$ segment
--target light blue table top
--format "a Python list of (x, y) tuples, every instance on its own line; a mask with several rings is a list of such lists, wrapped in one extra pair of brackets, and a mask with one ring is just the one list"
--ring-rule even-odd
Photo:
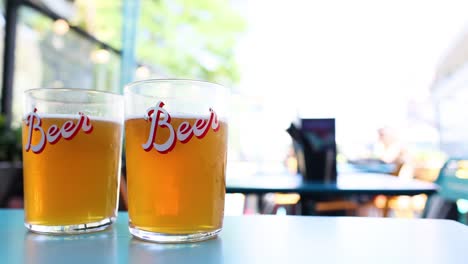
[(443, 220), (407, 220), (370, 218), (263, 216), (226, 217), (224, 229), (219, 237), (213, 240), (194, 244), (162, 245), (139, 241), (131, 237), (127, 229), (128, 214), (121, 213), (116, 224), (111, 230), (87, 235), (63, 236), (48, 236), (29, 233), (23, 226), (23, 212), (18, 210), (0, 210), (0, 263), (149, 263), (329, 263), (468, 263), (468, 227), (453, 221)]

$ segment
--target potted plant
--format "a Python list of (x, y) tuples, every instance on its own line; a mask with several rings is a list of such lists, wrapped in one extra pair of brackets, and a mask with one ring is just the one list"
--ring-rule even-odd
[(4, 116), (0, 115), (0, 207), (8, 207), (10, 198), (18, 199), (22, 199), (22, 144), (21, 127), (16, 128), (8, 125)]

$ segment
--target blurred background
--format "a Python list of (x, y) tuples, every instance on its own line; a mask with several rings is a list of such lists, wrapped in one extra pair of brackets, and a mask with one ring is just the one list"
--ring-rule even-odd
[[(297, 164), (290, 137), (285, 131), (291, 122), (300, 118), (335, 118), (338, 169), (350, 163), (365, 166), (369, 160), (378, 160), (384, 164), (397, 164), (399, 169), (389, 172), (397, 176), (434, 182), (447, 158), (468, 156), (468, 112), (466, 106), (468, 95), (468, 2), (461, 0), (408, 1), (336, 0), (327, 1), (199, 0), (4, 0), (0, 2), (0, 53), (4, 59), (2, 69), (1, 120), (0, 155), (6, 163), (21, 161), (21, 146), (16, 142), (22, 114), (22, 94), (24, 90), (40, 87), (77, 87), (122, 93), (123, 85), (133, 80), (172, 77), (209, 80), (227, 86), (232, 90), (230, 128), (228, 178), (246, 174), (296, 172)], [(255, 211), (247, 196), (234, 194), (227, 198), (227, 214), (238, 214)], [(3, 189), (21, 189), (21, 184), (8, 183), (4, 176)], [(3, 202), (2, 206), (21, 206), (21, 200), (10, 199)], [(403, 207), (416, 202), (407, 197), (399, 202)], [(396, 211), (395, 216), (416, 216)], [(416, 209), (422, 212), (424, 196)]]

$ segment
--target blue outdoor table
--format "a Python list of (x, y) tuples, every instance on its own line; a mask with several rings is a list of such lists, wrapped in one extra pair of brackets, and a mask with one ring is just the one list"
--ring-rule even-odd
[(287, 174), (271, 175), (267, 174), (261, 175), (231, 177), (227, 177), (226, 190), (229, 193), (262, 194), (271, 192), (298, 193), (302, 195), (334, 195), (338, 196), (361, 195), (406, 195), (431, 194), (437, 192), (437, 184), (410, 179), (405, 180), (388, 174), (372, 173), (354, 173), (340, 173), (337, 178), (337, 182), (332, 183), (310, 182), (303, 181), (300, 175), (291, 175)]
[(64, 263), (68, 264), (79, 263), (201, 263), (205, 264), (216, 263), (345, 263), (439, 263), (466, 264), (468, 257), (468, 227), (456, 222), (447, 220), (415, 220), (372, 218), (277, 216), (256, 216), (226, 217), (223, 231), (218, 238), (204, 242), (189, 244), (157, 244), (140, 241), (131, 237), (127, 228), (127, 213), (120, 213), (116, 224), (109, 230), (92, 234), (68, 236), (52, 236), (40, 235), (27, 232), (23, 225), (23, 210), (0, 210), (0, 263)]

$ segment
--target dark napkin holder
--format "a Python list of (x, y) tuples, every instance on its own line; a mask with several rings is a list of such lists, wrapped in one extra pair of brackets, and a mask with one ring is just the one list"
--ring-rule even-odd
[(337, 177), (336, 158), (335, 123), (335, 119), (301, 119), (301, 128), (296, 127), (293, 123), (287, 130), (293, 140), (293, 144), (298, 163), (298, 171), (302, 176), (304, 181), (309, 181), (331, 183), (336, 182)]

